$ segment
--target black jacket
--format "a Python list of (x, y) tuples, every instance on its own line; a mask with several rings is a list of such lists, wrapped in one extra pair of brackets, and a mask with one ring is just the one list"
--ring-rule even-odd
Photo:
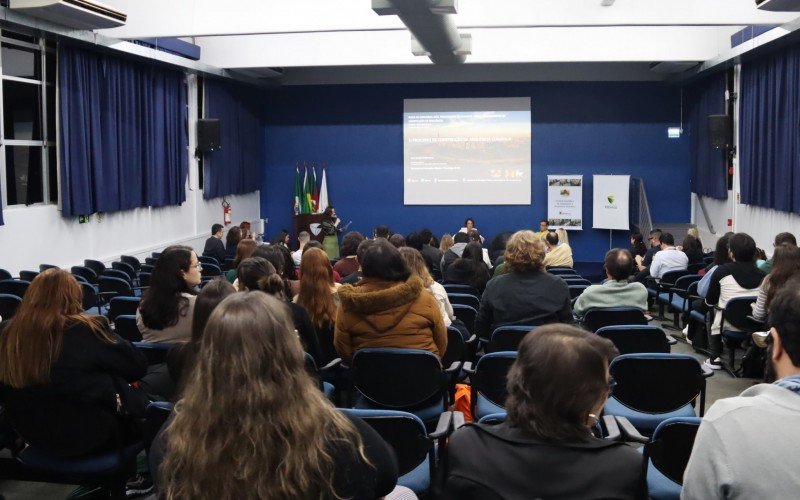
[(766, 273), (758, 268), (753, 262), (730, 262), (717, 267), (710, 279), (708, 291), (705, 299), (707, 304), (712, 305), (716, 305), (719, 301), (722, 289), (721, 281), (728, 276), (732, 277), (736, 283), (742, 288), (747, 289), (754, 289), (758, 288), (766, 275)]
[(512, 325), (537, 325), (554, 322), (573, 323), (569, 289), (566, 282), (559, 277), (543, 271), (534, 271), (526, 273), (511, 272), (492, 278), (487, 284), (481, 298), (481, 305), (476, 320), (476, 335), (480, 338), (489, 338), (493, 329), (499, 326)]
[(488, 267), (482, 262), (477, 264), (472, 261), (467, 259), (459, 258), (454, 261), (448, 266), (444, 276), (444, 284), (458, 284), (469, 285), (476, 289), (482, 294), (491, 276)]
[(601, 440), (593, 437), (582, 443), (547, 443), (525, 435), (519, 429), (509, 427), (506, 423), (494, 426), (470, 424), (459, 430), (451, 437), (448, 447), (449, 462), (446, 474), (445, 497), (452, 500), (535, 499), (631, 499), (646, 498), (646, 482), (643, 476), (643, 456), (624, 443)]
[(212, 236), (206, 240), (202, 256), (209, 256), (214, 258), (218, 261), (220, 265), (224, 264), (226, 256), (226, 249), (224, 243), (219, 239), (213, 236)]
[(18, 389), (0, 384), (0, 397), (18, 431), (27, 441), (64, 456), (78, 456), (107, 446), (117, 435), (120, 423), (116, 416), (116, 402), (118, 393), (129, 412), (143, 414), (144, 402), (127, 384), (139, 380), (147, 371), (147, 360), (131, 343), (115, 335), (115, 344), (101, 340), (85, 325), (75, 325), (64, 333), (59, 358), (52, 363), (50, 383)]
[(422, 250), (422, 254), (428, 267), (429, 271), (434, 278), (434, 279), (438, 279), (442, 277), (441, 265), (441, 261), (443, 254), (439, 249), (428, 244), (424, 244)]

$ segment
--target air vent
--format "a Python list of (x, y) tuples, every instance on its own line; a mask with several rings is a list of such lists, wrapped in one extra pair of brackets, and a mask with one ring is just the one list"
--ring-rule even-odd
[(13, 10), (69, 27), (77, 29), (90, 30), (123, 26), (127, 20), (127, 15), (103, 4), (88, 0), (11, 0), (9, 7)]

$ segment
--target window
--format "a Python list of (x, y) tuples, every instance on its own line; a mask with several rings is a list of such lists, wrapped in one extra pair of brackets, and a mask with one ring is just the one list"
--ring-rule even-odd
[(58, 199), (58, 177), (56, 143), (56, 101), (55, 97), (56, 53), (54, 44), (32, 36), (5, 30), (0, 33), (0, 135), (2, 142), (0, 149), (0, 177), (3, 188), (2, 199), (4, 206), (29, 205), (48, 202), (56, 203)]

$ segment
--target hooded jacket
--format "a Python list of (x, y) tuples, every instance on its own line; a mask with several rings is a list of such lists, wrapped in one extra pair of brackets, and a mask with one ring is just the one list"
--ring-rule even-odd
[(334, 345), (341, 358), (349, 361), (358, 349), (370, 347), (389, 347), (427, 350), (441, 357), (445, 352), (447, 344), (447, 332), (436, 297), (424, 288), (422, 280), (417, 277), (412, 277), (404, 282), (393, 282), (364, 278), (357, 285), (344, 285), (338, 289), (340, 301), (335, 327)]

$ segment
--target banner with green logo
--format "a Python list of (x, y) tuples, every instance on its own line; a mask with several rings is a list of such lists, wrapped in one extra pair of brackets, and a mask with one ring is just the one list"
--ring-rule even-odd
[(630, 175), (593, 175), (593, 228), (598, 229), (629, 230), (629, 195)]

